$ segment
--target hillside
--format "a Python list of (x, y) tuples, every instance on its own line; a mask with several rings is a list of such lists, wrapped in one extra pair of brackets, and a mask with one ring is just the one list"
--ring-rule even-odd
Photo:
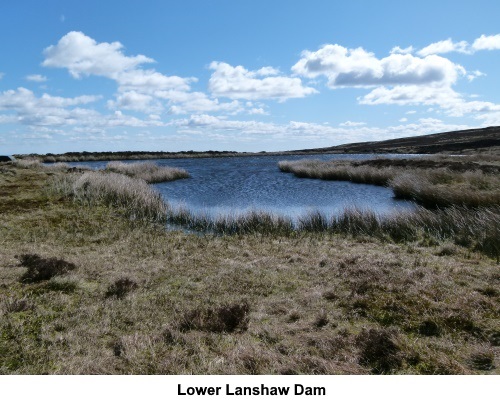
[(446, 153), (462, 154), (479, 153), (491, 153), (496, 154), (500, 153), (500, 127), (491, 127), (441, 133), (429, 135), (400, 138), (396, 139), (374, 142), (367, 142), (347, 144), (326, 148), (310, 149), (299, 152), (334, 153), (412, 153), (423, 154)]

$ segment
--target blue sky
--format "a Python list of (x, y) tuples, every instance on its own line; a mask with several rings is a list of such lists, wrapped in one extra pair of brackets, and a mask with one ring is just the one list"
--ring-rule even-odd
[(345, 143), (378, 140), (500, 124), (500, 1), (457, 2), (453, 1), (259, 1), (194, 0), (174, 1), (16, 1), (2, 1), (0, 8), (0, 154), (81, 151), (162, 150), (166, 151), (199, 150), (275, 151), (330, 146)]

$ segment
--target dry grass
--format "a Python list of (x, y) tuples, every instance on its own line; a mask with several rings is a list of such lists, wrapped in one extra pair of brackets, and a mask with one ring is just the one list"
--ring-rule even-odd
[(149, 183), (155, 183), (166, 182), (190, 177), (186, 170), (172, 167), (160, 166), (151, 162), (135, 163), (109, 162), (106, 167), (107, 171), (124, 174), (131, 177), (141, 179)]
[(122, 209), (132, 218), (149, 220), (160, 222), (165, 220), (167, 207), (160, 194), (149, 187), (145, 181), (141, 179), (133, 179), (126, 175), (116, 173), (94, 172), (84, 172), (82, 175), (64, 176), (59, 177), (54, 180), (51, 185), (53, 192), (72, 198), (81, 204), (86, 204), (92, 206), (103, 204), (112, 207)]
[[(450, 251), (451, 240), (443, 242), (426, 234), (398, 244), (366, 235), (336, 234), (328, 232), (299, 232), (278, 236), (255, 233), (220, 236), (167, 232), (152, 221), (139, 221), (103, 199), (90, 204), (73, 196), (43, 191), (54, 178), (70, 176), (61, 172), (15, 168), (0, 175), (0, 271), (3, 277), (0, 286), (0, 372), (6, 374), (352, 374), (380, 373), (403, 374), (453, 374), (498, 373), (500, 267), (475, 250), (457, 245)], [(15, 256), (23, 253), (74, 263), (74, 270), (34, 283), (19, 282), (26, 270)]]
[(364, 161), (319, 161), (315, 160), (283, 161), (279, 162), (280, 171), (292, 173), (298, 177), (306, 177), (327, 180), (341, 180), (387, 186), (392, 188), (397, 198), (411, 199), (427, 207), (445, 207), (455, 205), (474, 207), (492, 206), (500, 204), (500, 171), (496, 161), (489, 157), (481, 158), (478, 164), (477, 158), (471, 161), (472, 157), (464, 158), (427, 158), (407, 160), (395, 159), (379, 159)]

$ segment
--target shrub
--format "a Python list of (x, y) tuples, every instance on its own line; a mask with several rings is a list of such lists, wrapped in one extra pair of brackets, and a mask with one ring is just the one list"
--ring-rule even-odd
[(494, 357), (495, 359), (494, 352), (490, 349), (486, 348), (482, 348), (477, 350), (470, 355), (469, 362), (472, 368), (479, 370), (486, 371), (492, 370), (495, 366), (494, 365)]
[(137, 288), (137, 283), (127, 277), (124, 277), (117, 280), (112, 284), (108, 288), (105, 295), (107, 298), (111, 297), (115, 297), (120, 299), (130, 292)]
[(365, 329), (356, 337), (356, 343), (360, 350), (360, 355), (359, 360), (360, 364), (371, 367), (373, 372), (379, 374), (391, 372), (399, 368), (402, 364), (400, 353), (400, 349), (395, 340), (397, 336), (396, 332), (392, 331), (376, 329)]
[(21, 265), (28, 268), (27, 272), (22, 275), (20, 281), (24, 283), (34, 283), (50, 279), (55, 276), (66, 274), (67, 272), (76, 268), (75, 264), (54, 257), (45, 259), (36, 254), (23, 254), (20, 258)]
[(239, 330), (243, 331), (247, 329), (249, 320), (248, 315), (251, 307), (245, 302), (240, 304), (226, 304), (212, 308), (198, 308), (190, 311), (184, 314), (180, 322), (179, 327), (182, 331), (194, 330), (198, 330), (221, 333), (226, 332), (230, 333)]

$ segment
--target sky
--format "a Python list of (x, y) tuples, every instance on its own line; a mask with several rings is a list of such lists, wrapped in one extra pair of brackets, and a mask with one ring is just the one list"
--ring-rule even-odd
[(465, 129), (500, 125), (500, 1), (350, 1), (216, 0), (148, 1), (5, 0), (0, 3), (0, 154), (31, 153), (60, 153), (72, 151), (276, 151), (333, 146), (348, 143), (388, 139)]

